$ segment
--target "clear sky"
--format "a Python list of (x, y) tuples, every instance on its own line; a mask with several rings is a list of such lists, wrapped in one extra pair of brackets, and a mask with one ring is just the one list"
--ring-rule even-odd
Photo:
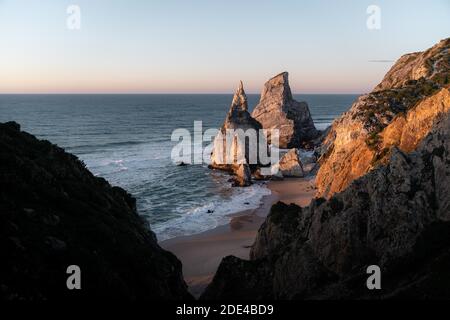
[[(440, 40), (450, 36), (450, 0), (388, 0), (384, 1), (364, 0), (274, 1), (196, 0), (69, 0), (0, 0), (0, 93), (229, 93), (235, 90), (239, 80), (243, 80), (247, 92), (259, 93), (266, 79), (282, 71), (289, 71), (292, 90), (298, 93), (361, 93), (369, 91), (380, 81), (395, 59), (404, 53), (424, 50)], [(366, 25), (368, 5), (377, 4), (381, 10), (381, 30), (369, 30)], [(67, 29), (67, 7), (72, 4), (80, 5), (81, 13), (81, 30)]]

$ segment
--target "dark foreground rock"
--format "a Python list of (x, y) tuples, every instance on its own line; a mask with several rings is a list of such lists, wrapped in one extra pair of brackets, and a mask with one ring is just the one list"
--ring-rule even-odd
[[(423, 299), (450, 299), (450, 113), (440, 120), (414, 153), (408, 154), (394, 147), (388, 164), (377, 168), (361, 178), (356, 180), (344, 191), (335, 195), (327, 201), (322, 198), (316, 199), (306, 208), (281, 204), (275, 205), (259, 232), (251, 253), (251, 261), (246, 261), (233, 257), (224, 258), (212, 282), (203, 295), (203, 299), (228, 299), (241, 294), (240, 288), (244, 288), (245, 295), (261, 298), (273, 297), (279, 299), (371, 299), (400, 298)], [(382, 271), (381, 290), (368, 290), (366, 286), (367, 275), (366, 270), (369, 265), (378, 265)]]
[[(159, 247), (154, 235), (136, 213), (135, 200), (123, 189), (111, 186), (107, 181), (91, 174), (77, 158), (47, 141), (41, 141), (22, 131), (17, 123), (0, 124), (0, 299), (5, 300), (36, 300), (109, 298), (130, 300), (139, 299), (191, 299), (182, 276), (182, 265), (175, 256)], [(66, 286), (67, 277), (66, 270), (69, 265), (78, 265), (81, 269), (81, 290), (68, 290)]]

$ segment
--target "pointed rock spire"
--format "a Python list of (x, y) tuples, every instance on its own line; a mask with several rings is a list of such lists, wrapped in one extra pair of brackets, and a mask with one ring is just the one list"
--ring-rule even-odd
[(259, 129), (262, 126), (254, 120), (248, 111), (248, 104), (247, 97), (245, 93), (242, 81), (240, 81), (239, 85), (235, 93), (228, 113), (223, 126), (224, 129), (231, 128), (237, 129), (238, 128), (246, 130), (249, 128)]
[(244, 90), (242, 81), (240, 81), (240, 83), (234, 95), (231, 106), (230, 111), (236, 110), (241, 111), (248, 111), (248, 106), (247, 97)]
[(288, 78), (289, 75), (288, 72), (283, 72), (273, 77), (266, 82), (262, 92), (260, 101), (263, 101), (267, 99), (272, 99), (276, 97), (280, 102), (287, 102), (293, 100)]
[[(262, 129), (261, 124), (253, 118), (248, 111), (248, 105), (242, 81), (241, 81), (235, 93), (228, 113), (219, 133), (214, 140), (213, 150), (211, 156), (211, 167), (214, 168), (233, 172), (235, 175), (235, 185), (243, 186), (247, 186), (251, 184), (250, 166), (255, 167), (258, 163), (251, 163), (250, 158), (250, 152), (251, 148), (259, 148), (260, 143), (267, 148), (267, 144), (265, 140), (261, 142), (258, 134), (258, 130)], [(227, 129), (240, 129), (246, 132), (250, 129), (256, 132), (257, 141), (253, 141), (246, 145), (246, 142), (240, 140), (238, 135), (234, 136), (231, 146), (227, 144)], [(229, 163), (225, 163), (225, 159), (234, 159)], [(256, 155), (259, 155), (258, 149), (256, 149)]]

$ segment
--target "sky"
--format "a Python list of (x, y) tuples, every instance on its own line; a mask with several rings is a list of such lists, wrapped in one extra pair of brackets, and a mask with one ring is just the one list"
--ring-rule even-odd
[[(402, 54), (424, 50), (450, 35), (450, 0), (390, 0), (382, 1), (366, 0), (266, 1), (248, 1), (140, 0), (0, 0), (0, 93), (232, 93), (242, 79), (247, 93), (260, 93), (265, 81), (284, 70), (289, 72), (292, 91), (296, 93), (360, 93), (369, 92)], [(77, 5), (80, 10), (80, 29), (70, 30), (67, 25), (67, 19), (73, 17), (66, 12), (69, 5)], [(367, 7), (377, 5), (381, 12), (379, 29), (369, 29)]]

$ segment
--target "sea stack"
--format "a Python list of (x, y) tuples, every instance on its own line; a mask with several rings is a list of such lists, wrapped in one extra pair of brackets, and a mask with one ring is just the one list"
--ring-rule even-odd
[[(318, 132), (315, 127), (307, 104), (306, 102), (299, 102), (293, 99), (288, 80), (288, 72), (284, 72), (275, 76), (265, 83), (261, 96), (260, 101), (253, 111), (252, 116), (262, 125), (264, 129), (279, 129), (279, 148), (290, 148), (299, 147), (318, 136)], [(268, 137), (270, 143), (270, 130)]]
[[(258, 134), (262, 127), (260, 123), (253, 118), (248, 111), (248, 104), (242, 81), (241, 81), (237, 90), (234, 95), (228, 114), (219, 132), (214, 141), (214, 145), (211, 157), (211, 163), (210, 167), (231, 172), (237, 176), (233, 185), (242, 186), (247, 186), (251, 184), (251, 169), (255, 169), (259, 162), (258, 157), (258, 143), (260, 138)], [(241, 130), (245, 132), (250, 129), (255, 131), (256, 139), (253, 143), (247, 143), (241, 139), (236, 133), (231, 136), (232, 142), (227, 145), (227, 130)], [(251, 146), (257, 157), (255, 164), (250, 157)], [(261, 141), (262, 145), (267, 149), (267, 142)]]

